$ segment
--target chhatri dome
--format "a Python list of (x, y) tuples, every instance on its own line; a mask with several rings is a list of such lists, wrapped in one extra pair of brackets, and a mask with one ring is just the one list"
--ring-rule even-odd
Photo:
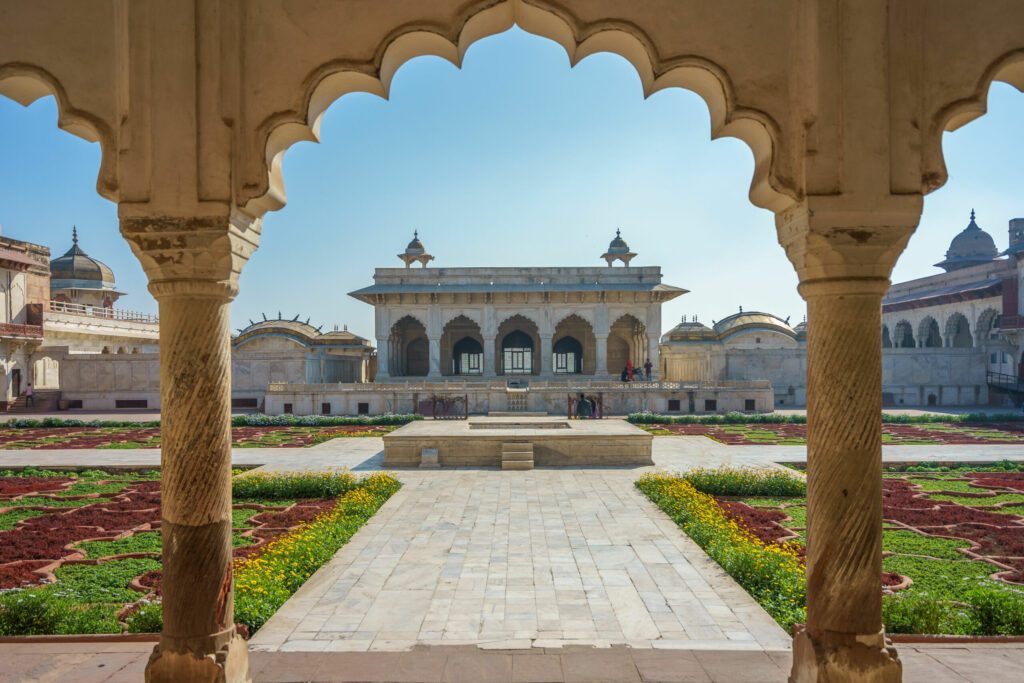
[(406, 268), (410, 268), (413, 262), (419, 262), (425, 268), (429, 262), (435, 258), (427, 253), (423, 244), (418, 237), (418, 231), (414, 231), (414, 237), (408, 244), (405, 251), (397, 256), (406, 264)]
[(935, 265), (949, 272), (963, 268), (990, 262), (999, 255), (993, 239), (990, 235), (979, 227), (975, 221), (975, 213), (973, 208), (970, 215), (970, 221), (966, 228), (953, 239), (943, 261)]
[(628, 245), (621, 236), (621, 231), (617, 228), (615, 237), (610, 243), (607, 252), (601, 256), (607, 263), (611, 268), (615, 260), (622, 261), (627, 268), (630, 262), (637, 254), (631, 251)]
[(108, 306), (122, 293), (115, 291), (115, 279), (112, 270), (104, 263), (87, 255), (79, 245), (76, 227), (73, 227), (71, 248), (63, 255), (50, 261), (51, 283), (51, 294), (54, 299)]

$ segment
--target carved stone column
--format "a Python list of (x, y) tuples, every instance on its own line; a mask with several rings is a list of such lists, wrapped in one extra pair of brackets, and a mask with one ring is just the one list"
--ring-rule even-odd
[(163, 550), (163, 631), (146, 668), (146, 681), (249, 682), (247, 644), (234, 628), (231, 519), (231, 433), (230, 424), (231, 364), (229, 305), (237, 292), (238, 273), (258, 243), (259, 222), (225, 214), (187, 218), (130, 216), (122, 204), (121, 230), (148, 273), (149, 287), (160, 307), (161, 425), (161, 527)]
[(549, 376), (553, 374), (553, 351), (552, 342), (553, 336), (550, 334), (540, 334), (540, 374), (543, 376)]
[(496, 377), (497, 373), (495, 353), (495, 348), (496, 340), (493, 334), (489, 336), (485, 334), (483, 338), (483, 377)]
[(901, 680), (901, 664), (894, 648), (887, 644), (881, 618), (881, 300), (889, 285), (888, 275), (918, 222), (921, 198), (899, 197), (852, 207), (832, 197), (814, 199), (777, 217), (779, 236), (800, 276), (800, 292), (808, 304), (807, 382), (808, 386), (807, 627), (795, 637), (791, 679), (794, 683), (851, 680), (891, 683)]
[(608, 334), (603, 334), (595, 333), (596, 354), (595, 367), (595, 376), (600, 377), (608, 376), (608, 367), (607, 346)]
[(390, 379), (390, 339), (386, 337), (384, 338), (377, 338), (377, 366), (376, 379), (377, 381)]
[(440, 337), (428, 337), (429, 348), (429, 370), (428, 377), (433, 378), (441, 378), (441, 362)]

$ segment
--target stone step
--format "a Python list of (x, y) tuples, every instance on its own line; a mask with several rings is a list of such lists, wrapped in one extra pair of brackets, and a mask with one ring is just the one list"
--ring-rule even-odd
[(533, 470), (533, 443), (517, 443), (511, 442), (502, 444), (502, 470)]

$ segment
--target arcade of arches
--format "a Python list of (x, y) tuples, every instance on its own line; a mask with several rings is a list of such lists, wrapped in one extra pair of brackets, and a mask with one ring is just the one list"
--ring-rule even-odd
[[(245, 263), (259, 244), (262, 215), (285, 204), (282, 155), (295, 141), (316, 139), (323, 110), (348, 91), (387, 94), (396, 69), (416, 55), (439, 55), (457, 64), (473, 42), (516, 25), (561, 44), (574, 63), (598, 51), (613, 51), (634, 64), (645, 95), (673, 86), (694, 90), (709, 106), (712, 137), (735, 136), (749, 145), (754, 159), (750, 201), (775, 213), (779, 241), (797, 272), (808, 310), (808, 624), (794, 639), (792, 681), (901, 679), (899, 658), (882, 633), (879, 575), (881, 558), (881, 302), (894, 264), (919, 222), (923, 196), (946, 181), (941, 135), (984, 114), (988, 87), (996, 79), (1024, 88), (1024, 6), (1017, 0), (782, 0), (770, 3), (747, 0), (438, 0), (412, 3), (286, 2), (247, 3), (230, 0), (106, 0), (35, 3), (3, 0), (0, 4), (0, 92), (26, 105), (48, 93), (57, 96), (60, 127), (102, 145), (97, 191), (118, 205), (121, 232), (141, 262), (160, 306), (162, 433), (163, 634), (146, 669), (149, 681), (241, 681), (249, 679), (247, 649), (233, 622), (230, 504), (230, 334), (228, 310)], [(541, 369), (554, 360), (552, 331), (516, 334), (512, 363)], [(596, 368), (611, 368), (613, 355), (636, 354), (635, 330), (621, 343), (601, 344), (609, 320), (593, 320)], [(425, 321), (428, 373), (440, 373), (442, 319)], [(422, 338), (411, 324), (400, 336), (422, 372)], [(499, 359), (489, 359), (494, 320), (480, 320), (484, 369)], [(389, 340), (392, 321), (380, 320), (376, 338)], [(967, 338), (958, 327), (944, 332), (955, 340)]]

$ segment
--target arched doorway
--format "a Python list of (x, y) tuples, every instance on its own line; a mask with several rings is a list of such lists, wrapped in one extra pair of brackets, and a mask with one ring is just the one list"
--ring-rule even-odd
[[(553, 337), (554, 344), (553, 348), (552, 371), (557, 374), (579, 374), (592, 375), (596, 374), (596, 340), (591, 324), (578, 315), (573, 314), (564, 318), (556, 325)], [(574, 353), (574, 362), (571, 362), (566, 353)]]
[(390, 371), (391, 376), (426, 376), (429, 371), (429, 345), (425, 327), (418, 319), (406, 315), (393, 325), (389, 342), (391, 352)]
[(897, 348), (914, 348), (916, 345), (911, 324), (905, 320), (901, 320), (895, 327), (895, 333), (892, 341), (892, 345)]
[(553, 361), (553, 373), (558, 374), (577, 374), (582, 373), (583, 355), (583, 346), (578, 340), (570, 336), (564, 336), (555, 343), (553, 349), (554, 356)]
[(882, 332), (882, 348), (892, 348), (893, 346), (888, 326), (883, 325)]
[(942, 339), (938, 324), (936, 320), (929, 315), (920, 323), (918, 335), (919, 339), (919, 346), (926, 348), (938, 348), (942, 347)]
[(465, 315), (458, 315), (445, 325), (440, 342), (441, 371), (442, 375), (464, 375), (484, 375), (483, 347), (483, 338), (478, 324)]
[(540, 339), (537, 325), (530, 319), (518, 314), (503, 321), (499, 328), (495, 339), (497, 372), (504, 375), (521, 375), (540, 374)]
[(946, 326), (947, 341), (948, 346), (956, 348), (969, 348), (973, 347), (973, 340), (968, 320), (962, 313), (953, 313), (947, 321)]
[(461, 339), (453, 345), (452, 370), (454, 375), (483, 375), (483, 347), (480, 341), (468, 336)]
[(505, 335), (502, 340), (502, 367), (504, 374), (533, 374), (534, 358), (534, 346), (532, 338), (520, 329)]
[(647, 343), (646, 326), (629, 313), (620, 317), (610, 328), (607, 344), (607, 355), (608, 361), (606, 371), (610, 374), (618, 376), (630, 361), (634, 369), (643, 367), (647, 353)]

